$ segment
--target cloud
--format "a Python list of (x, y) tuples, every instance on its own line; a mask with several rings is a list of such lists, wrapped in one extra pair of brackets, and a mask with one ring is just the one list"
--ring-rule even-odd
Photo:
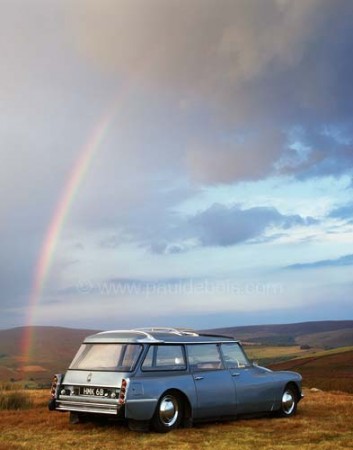
[[(73, 18), (71, 34), (76, 37), (76, 50), (97, 70), (114, 75), (148, 89), (161, 89), (179, 103), (181, 111), (187, 114), (202, 111), (204, 122), (194, 134), (190, 134), (185, 150), (185, 168), (194, 180), (204, 183), (224, 183), (246, 179), (258, 179), (277, 173), (291, 174), (300, 177), (320, 176), (330, 174), (337, 175), (351, 171), (353, 155), (350, 137), (352, 133), (353, 93), (350, 80), (353, 74), (353, 59), (348, 57), (352, 44), (351, 20), (353, 4), (344, 1), (310, 0), (303, 2), (268, 0), (257, 2), (245, 0), (217, 2), (213, 0), (173, 1), (152, 0), (148, 3), (142, 0), (102, 1), (87, 0), (72, 3)], [(307, 149), (305, 156), (297, 143)], [(300, 128), (300, 133), (292, 133)]]
[(55, 293), (61, 296), (84, 295), (103, 295), (110, 296), (139, 295), (151, 295), (156, 294), (160, 295), (164, 293), (176, 293), (180, 290), (187, 290), (191, 291), (193, 286), (198, 283), (207, 283), (207, 280), (200, 278), (171, 278), (149, 279), (127, 278), (121, 278), (116, 278), (105, 279), (96, 281), (92, 280), (79, 281), (76, 285), (71, 285), (60, 289)]
[[(272, 130), (264, 129), (260, 132), (259, 131), (234, 141), (220, 142), (211, 137), (206, 142), (201, 140), (190, 147), (187, 156), (187, 166), (193, 178), (204, 183), (230, 183), (235, 180), (250, 179), (257, 179), (274, 173), (274, 167), (273, 163), (279, 159), (285, 146), (286, 136), (278, 130), (270, 129)], [(266, 141), (266, 151), (263, 146)]]
[(317, 220), (311, 217), (303, 217), (299, 215), (283, 215), (277, 209), (270, 207), (255, 207), (247, 209), (242, 209), (237, 204), (229, 207), (221, 204), (215, 203), (207, 209), (192, 216), (179, 223), (178, 227), (170, 228), (164, 239), (153, 238), (150, 242), (147, 238), (144, 242), (153, 253), (181, 253), (199, 247), (228, 247), (255, 239), (261, 242), (272, 240), (281, 237), (284, 233), (277, 233), (270, 239), (265, 236), (266, 231), (273, 229), (285, 231), (298, 226), (310, 226), (317, 223)]
[[(80, 183), (76, 188), (53, 253), (41, 300), (44, 304), (61, 286), (74, 286), (77, 279), (93, 278), (108, 279), (115, 273), (128, 277), (150, 274), (157, 279), (167, 273), (187, 273), (196, 266), (198, 272), (228, 271), (224, 248), (242, 243), (269, 242), (297, 227), (309, 227), (316, 220), (291, 212), (317, 210), (306, 205), (318, 198), (305, 183), (297, 183), (298, 192), (289, 195), (288, 179), (295, 176), (300, 180), (328, 175), (336, 177), (344, 173), (352, 173), (353, 95), (352, 83), (353, 61), (350, 57), (353, 37), (351, 22), (353, 3), (342, 0), (260, 0), (100, 0), (63, 0), (59, 2), (13, 0), (3, 2), (0, 19), (2, 66), (0, 77), (1, 186), (0, 195), (1, 221), (0, 246), (2, 253), (0, 265), (1, 305), (27, 305), (45, 235), (82, 149), (93, 143), (102, 118), (115, 100), (115, 115)], [(243, 188), (240, 196), (231, 191), (239, 181), (262, 179), (285, 174), (279, 190)], [(269, 248), (283, 253), (276, 259), (281, 261), (288, 247), (268, 244)], [(349, 209), (333, 211), (333, 215), (349, 219)], [(328, 247), (328, 259), (339, 250), (332, 240)], [(208, 205), (240, 200), (243, 206)], [(340, 188), (326, 189), (322, 197), (335, 195)], [(209, 261), (198, 261), (207, 252), (214, 265), (210, 270)], [(199, 203), (197, 192), (205, 192), (205, 202)], [(277, 208), (248, 208), (249, 203)], [(297, 231), (295, 235), (296, 251), (301, 252)], [(222, 183), (223, 195), (213, 194)], [(71, 298), (61, 297), (74, 305), (77, 295)], [(328, 236), (319, 233), (317, 245)], [(98, 304), (86, 313), (97, 313)], [(256, 272), (249, 263), (251, 277)]]
[(300, 263), (287, 266), (286, 269), (300, 270), (307, 269), (325, 268), (330, 267), (338, 267), (353, 266), (353, 254), (349, 254), (335, 259), (321, 260), (310, 263)]
[(256, 207), (244, 210), (237, 206), (228, 207), (218, 204), (214, 204), (208, 209), (192, 218), (190, 222), (198, 231), (198, 237), (203, 246), (229, 246), (261, 236), (269, 227), (274, 227), (282, 229), (288, 229), (296, 226), (309, 225), (315, 222), (313, 218), (303, 218), (298, 215), (283, 215), (274, 208), (266, 207)]
[(353, 204), (349, 204), (335, 209), (329, 214), (329, 217), (350, 220), (348, 221), (353, 222)]

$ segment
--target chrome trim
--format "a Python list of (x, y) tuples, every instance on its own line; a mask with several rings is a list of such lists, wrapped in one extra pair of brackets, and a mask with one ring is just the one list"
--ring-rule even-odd
[(292, 391), (288, 389), (288, 390), (285, 391), (282, 396), (282, 409), (284, 414), (286, 415), (290, 415), (293, 411), (295, 407), (296, 402)]
[(164, 332), (172, 334), (175, 334), (179, 336), (186, 336), (184, 335), (191, 336), (199, 336), (199, 335), (196, 331), (187, 329), (182, 329), (170, 327), (145, 327), (141, 328), (137, 328), (132, 330), (133, 331), (156, 332)]
[(175, 424), (178, 419), (179, 415), (179, 404), (176, 398), (170, 395), (165, 395), (167, 396), (163, 397), (159, 405), (158, 412), (159, 418), (163, 425), (167, 427), (171, 427)]
[(157, 341), (158, 343), (158, 340), (156, 339), (150, 334), (142, 330), (135, 329), (132, 329), (128, 330), (110, 330), (97, 333), (97, 335), (101, 335), (113, 333), (123, 334), (124, 333), (133, 333), (133, 332), (144, 335), (147, 338), (153, 341)]
[(114, 415), (118, 414), (120, 409), (120, 405), (110, 405), (96, 404), (92, 404), (81, 402), (57, 401), (56, 406), (56, 410), (61, 411), (89, 412), (92, 413), (115, 414)]
[[(186, 330), (174, 328), (162, 327), (152, 327), (148, 328), (143, 328), (119, 330), (111, 330), (103, 331), (87, 337), (83, 343), (88, 344), (98, 343), (93, 339), (97, 336), (102, 336), (112, 334), (122, 335), (125, 333), (133, 333), (140, 334), (142, 338), (135, 337), (136, 341), (130, 343), (167, 343), (172, 345), (176, 344), (180, 346), (181, 342), (170, 342), (168, 338), (162, 339), (153, 336), (151, 333), (156, 332), (165, 332), (166, 334), (175, 335), (182, 337), (197, 337), (202, 338), (202, 342), (188, 341), (183, 341), (182, 344), (191, 344), (224, 343), (239, 343), (239, 341), (230, 337), (229, 338), (220, 336), (210, 336), (199, 334), (191, 330)], [(116, 336), (111, 338), (113, 343), (114, 342), (120, 343), (118, 336)], [(214, 340), (207, 340), (207, 337), (217, 337), (217, 342)], [(92, 338), (92, 341), (88, 339)]]
[[(70, 395), (60, 395), (60, 396), (57, 400), (58, 402), (62, 402), (66, 403), (70, 402), (75, 403), (90, 404), (113, 405), (119, 405), (118, 400), (118, 398), (111, 398), (102, 396)], [(97, 402), (98, 399), (101, 402)], [(104, 400), (104, 402), (101, 401)]]
[[(92, 387), (92, 385), (93, 384), (82, 383), (78, 382), (72, 383), (74, 382), (66, 382), (61, 384), (63, 385), (61, 386), (71, 387), (69, 386), (78, 387)], [(95, 384), (93, 387), (101, 387), (115, 389), (120, 390), (121, 384), (121, 383), (118, 384), (114, 386), (115, 385), (99, 383), (99, 386), (95, 386)], [(123, 373), (121, 372), (116, 372), (119, 373)]]

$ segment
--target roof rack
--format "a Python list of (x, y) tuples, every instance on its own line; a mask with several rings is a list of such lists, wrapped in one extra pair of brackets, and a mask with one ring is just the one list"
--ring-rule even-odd
[[(148, 339), (155, 340), (157, 339), (147, 332), (147, 329), (130, 329), (126, 330), (112, 330), (104, 331), (96, 334), (100, 334), (119, 333), (119, 334), (135, 332), (141, 334)], [(149, 331), (151, 331), (150, 329)]]
[(234, 336), (218, 334), (214, 333), (207, 333), (199, 332), (198, 334), (199, 336), (212, 337), (222, 338), (235, 339)]
[(142, 328), (137, 328), (130, 331), (139, 331), (148, 333), (149, 332), (163, 332), (167, 333), (174, 334), (181, 336), (187, 335), (192, 336), (199, 336), (199, 335), (195, 330), (189, 329), (180, 328), (164, 327), (146, 327)]

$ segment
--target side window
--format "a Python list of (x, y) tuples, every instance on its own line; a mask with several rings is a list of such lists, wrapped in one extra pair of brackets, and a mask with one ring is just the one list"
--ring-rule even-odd
[(188, 345), (188, 357), (190, 366), (193, 371), (206, 370), (213, 370), (222, 369), (223, 367), (219, 351), (217, 344), (197, 344), (195, 345)]
[(142, 370), (148, 371), (159, 370), (186, 370), (186, 363), (184, 354), (183, 349), (181, 345), (151, 345), (146, 356), (144, 361), (142, 365)]
[(230, 369), (245, 367), (249, 365), (249, 362), (246, 357), (242, 349), (238, 344), (234, 343), (225, 343), (221, 345), (223, 356), (227, 368)]

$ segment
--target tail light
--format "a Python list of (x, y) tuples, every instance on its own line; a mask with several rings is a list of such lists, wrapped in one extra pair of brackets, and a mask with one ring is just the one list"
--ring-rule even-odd
[(50, 394), (51, 392), (51, 397), (54, 398), (55, 398), (56, 394), (57, 387), (58, 377), (55, 375), (52, 380), (51, 389)]
[(53, 376), (50, 393), (52, 398), (56, 398), (58, 390), (58, 389), (60, 386), (62, 378), (62, 375), (57, 375), (57, 374)]
[(129, 379), (122, 379), (119, 395), (119, 399), (118, 400), (120, 404), (124, 404), (125, 402), (127, 392), (129, 381)]

